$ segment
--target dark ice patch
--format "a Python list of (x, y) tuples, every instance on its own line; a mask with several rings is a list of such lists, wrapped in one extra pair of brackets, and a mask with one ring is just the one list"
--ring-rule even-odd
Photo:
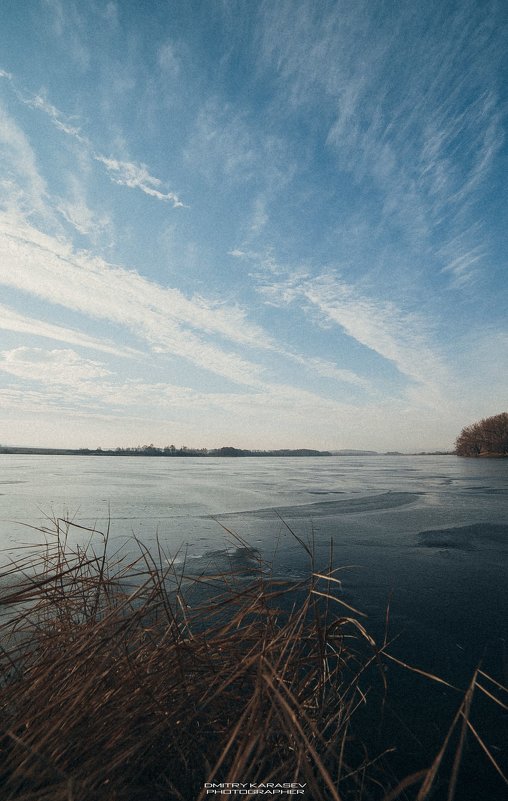
[(421, 532), (419, 535), (421, 539), (420, 545), (427, 548), (446, 549), (455, 549), (465, 551), (478, 550), (472, 538), (469, 538), (460, 531), (447, 530), (437, 530), (439, 531)]
[(311, 490), (308, 494), (315, 495), (332, 495), (345, 494), (345, 492), (343, 491), (321, 490)]
[(443, 549), (452, 549), (464, 551), (472, 551), (480, 549), (487, 543), (508, 543), (508, 524), (476, 523), (471, 525), (442, 529), (438, 529), (419, 532), (420, 547)]
[(471, 492), (477, 492), (482, 494), (491, 495), (506, 495), (506, 490), (503, 488), (479, 487), (471, 487), (467, 489)]
[(221, 514), (213, 517), (221, 520), (234, 517), (252, 517), (260, 519), (272, 519), (281, 518), (285, 520), (305, 519), (303, 518), (314, 519), (321, 517), (386, 510), (392, 509), (412, 503), (420, 497), (421, 493), (397, 492), (389, 492), (378, 495), (330, 501), (324, 501), (296, 506), (287, 506)]

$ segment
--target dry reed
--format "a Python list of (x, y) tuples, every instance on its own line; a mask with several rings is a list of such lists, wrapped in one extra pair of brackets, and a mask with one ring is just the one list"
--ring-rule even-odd
[(133, 561), (109, 553), (107, 534), (96, 551), (97, 532), (92, 532), (88, 547), (70, 546), (69, 525), (57, 520), (54, 540), (4, 569), (0, 607), (5, 611), (0, 638), (0, 796), (7, 801), (201, 801), (206, 795), (205, 782), (296, 782), (306, 785), (304, 797), (313, 801), (429, 799), (454, 730), (462, 726), (452, 766), (448, 797), (453, 798), (465, 736), (472, 731), (496, 771), (503, 772), (468, 717), (473, 691), (478, 688), (499, 706), (502, 689), (478, 671), (461, 703), (449, 733), (431, 766), (399, 782), (388, 781), (383, 756), (369, 757), (353, 733), (356, 707), (364, 705), (372, 682), (383, 688), (384, 671), (375, 668), (386, 659), (400, 661), (388, 653), (386, 641), (379, 649), (360, 621), (361, 614), (343, 602), (334, 571), (310, 572), (307, 582), (276, 582), (263, 562), (248, 575), (232, 566), (226, 574), (186, 577), (159, 548), (154, 556), (140, 544), (140, 556)]

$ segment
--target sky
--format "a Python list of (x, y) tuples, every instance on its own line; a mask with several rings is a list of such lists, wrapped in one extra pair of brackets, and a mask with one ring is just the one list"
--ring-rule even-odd
[(508, 368), (507, 296), (508, 208), (507, 197), (508, 5), (498, 0), (152, 0), (3, 0), (0, 50), (0, 444), (103, 448), (153, 443), (159, 446), (413, 450), (450, 449), (464, 424), (507, 410)]

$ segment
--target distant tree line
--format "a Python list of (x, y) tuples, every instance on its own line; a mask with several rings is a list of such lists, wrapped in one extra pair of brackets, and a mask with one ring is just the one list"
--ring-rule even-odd
[(455, 451), (457, 455), (471, 457), (493, 454), (507, 456), (508, 452), (508, 413), (504, 412), (481, 420), (463, 428), (455, 443)]
[(318, 456), (330, 456), (332, 452), (309, 449), (248, 450), (227, 446), (215, 449), (199, 448), (191, 448), (183, 445), (178, 448), (174, 445), (158, 447), (153, 444), (132, 447), (107, 449), (99, 447), (94, 449), (83, 448), (77, 449), (70, 449), (0, 446), (0, 454), (70, 455), (107, 456), (190, 457), (293, 457)]
[(260, 450), (240, 449), (230, 446), (213, 449), (202, 448), (198, 449), (185, 446), (178, 448), (172, 445), (161, 448), (151, 444), (128, 448), (117, 448), (112, 451), (102, 451), (98, 448), (96, 452), (111, 455), (132, 455), (155, 456), (182, 456), (235, 457), (258, 456), (318, 456), (331, 455), (330, 452), (308, 449), (294, 449)]

